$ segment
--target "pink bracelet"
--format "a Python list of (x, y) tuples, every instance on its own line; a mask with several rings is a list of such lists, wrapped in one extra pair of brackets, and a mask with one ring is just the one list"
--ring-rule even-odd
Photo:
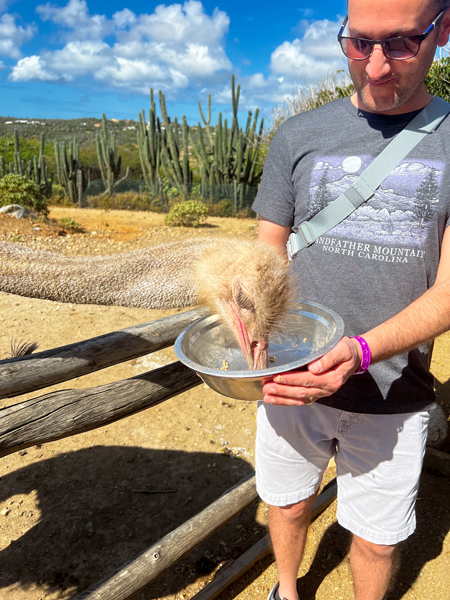
[(362, 357), (361, 364), (359, 368), (354, 374), (362, 374), (366, 372), (369, 367), (371, 360), (371, 353), (368, 345), (365, 339), (359, 336), (354, 336), (353, 339), (357, 340), (360, 345), (362, 352)]

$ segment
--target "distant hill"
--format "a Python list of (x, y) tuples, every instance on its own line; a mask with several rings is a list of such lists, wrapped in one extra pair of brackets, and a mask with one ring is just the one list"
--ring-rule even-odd
[[(56, 168), (53, 145), (54, 141), (69, 143), (76, 137), (77, 141), (80, 146), (80, 156), (82, 164), (91, 168), (91, 177), (100, 177), (96, 147), (96, 136), (101, 128), (101, 119), (91, 118), (65, 119), (37, 119), (0, 116), (0, 155), (4, 158), (6, 166), (14, 161), (14, 130), (18, 131), (21, 157), (27, 162), (39, 153), (39, 141), (42, 132), (45, 136), (45, 151), (46, 163), (50, 172), (55, 172)], [(134, 179), (142, 180), (142, 173), (137, 142), (137, 132), (139, 125), (139, 121), (127, 120), (107, 119), (108, 132), (115, 134), (119, 153), (122, 158), (122, 168), (130, 167), (129, 180)], [(208, 144), (207, 133), (203, 131), (204, 141)], [(198, 127), (194, 126), (190, 128), (193, 134)], [(195, 166), (195, 160), (193, 156), (190, 163)], [(210, 130), (214, 134), (215, 128), (211, 126)]]
[[(0, 116), (0, 137), (10, 137), (14, 135), (14, 129), (17, 129), (20, 137), (28, 139), (38, 139), (43, 131), (46, 142), (61, 141), (70, 142), (75, 135), (79, 144), (90, 144), (95, 143), (95, 136), (101, 124), (101, 120), (94, 118), (70, 119), (40, 119), (4, 117)], [(122, 145), (131, 143), (136, 144), (136, 131), (138, 126), (138, 122), (131, 120), (118, 120), (108, 119), (108, 129), (116, 134), (117, 144)]]

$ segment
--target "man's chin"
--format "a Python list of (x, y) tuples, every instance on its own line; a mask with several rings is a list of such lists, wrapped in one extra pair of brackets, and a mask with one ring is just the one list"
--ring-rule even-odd
[(376, 97), (364, 92), (357, 95), (362, 106), (363, 110), (366, 110), (370, 112), (382, 114), (389, 113), (396, 110), (401, 107), (401, 103), (396, 95), (385, 97)]

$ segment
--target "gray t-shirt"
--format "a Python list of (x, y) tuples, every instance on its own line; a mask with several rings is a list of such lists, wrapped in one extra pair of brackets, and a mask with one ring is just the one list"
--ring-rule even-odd
[[(394, 170), (384, 181), (373, 197), (309, 247), (302, 250), (292, 262), (299, 284), (298, 300), (315, 302), (334, 310), (344, 318), (346, 336), (362, 334), (396, 314), (425, 292), (435, 282), (444, 230), (449, 225), (450, 202), (450, 118), (446, 118), (436, 131), (425, 138)], [(386, 116), (360, 111), (346, 98), (291, 118), (278, 129), (271, 143), (258, 193), (252, 209), (261, 216), (273, 222), (296, 230), (302, 221), (307, 220), (336, 198), (359, 177), (366, 167), (418, 112)], [(434, 402), (433, 381), (428, 368), (430, 346), (422, 345), (417, 349), (371, 366), (366, 374), (354, 376), (334, 395), (319, 402), (353, 412), (388, 414), (419, 411)]]

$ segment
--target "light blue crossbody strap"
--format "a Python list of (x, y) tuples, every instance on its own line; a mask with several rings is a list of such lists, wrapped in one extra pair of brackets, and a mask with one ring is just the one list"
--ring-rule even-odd
[(309, 220), (301, 223), (297, 232), (291, 233), (287, 245), (289, 261), (302, 249), (313, 244), (317, 238), (324, 234), (350, 215), (357, 208), (371, 197), (380, 185), (393, 170), (427, 134), (433, 131), (450, 111), (450, 104), (436, 96), (387, 146), (364, 171), (358, 179), (342, 194), (335, 200)]

